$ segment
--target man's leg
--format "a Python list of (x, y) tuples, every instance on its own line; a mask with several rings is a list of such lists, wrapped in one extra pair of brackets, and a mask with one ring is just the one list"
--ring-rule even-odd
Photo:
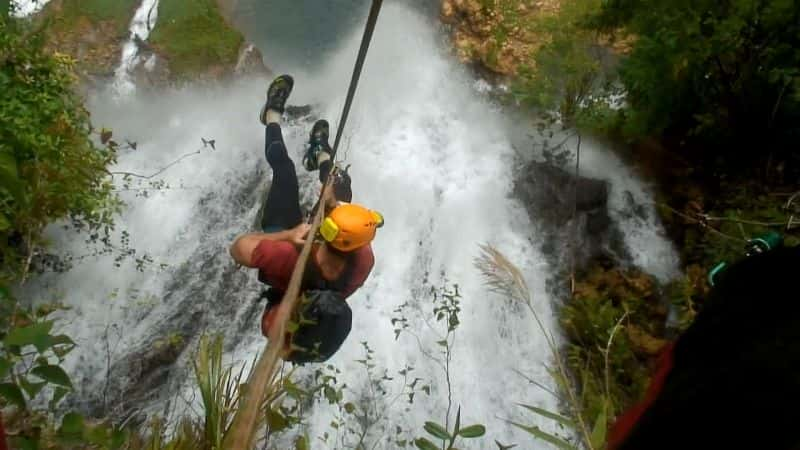
[[(331, 158), (332, 150), (328, 142), (329, 136), (329, 123), (325, 120), (318, 120), (314, 125), (310, 134), (309, 143), (309, 147), (304, 157), (303, 164), (308, 171), (319, 170), (319, 179), (322, 184), (326, 182), (333, 168), (333, 162)], [(352, 200), (351, 184), (349, 175), (344, 169), (334, 181), (334, 190), (337, 200), (348, 202)]]
[(299, 203), (299, 188), (294, 164), (290, 158), (284, 144), (279, 123), (269, 123), (266, 128), (266, 137), (265, 148), (266, 158), (273, 171), (272, 181), (267, 196), (261, 224), (261, 228), (266, 232), (278, 231), (292, 228), (301, 223), (303, 219)]
[(262, 231), (271, 232), (292, 228), (302, 222), (303, 218), (299, 203), (299, 188), (294, 164), (289, 156), (282, 137), (281, 129), (279, 124), (286, 101), (293, 85), (291, 77), (284, 75), (274, 80), (268, 91), (268, 99), (262, 111), (260, 119), (266, 125), (265, 140), (265, 155), (268, 162), (273, 171), (272, 181), (267, 196), (261, 223)]

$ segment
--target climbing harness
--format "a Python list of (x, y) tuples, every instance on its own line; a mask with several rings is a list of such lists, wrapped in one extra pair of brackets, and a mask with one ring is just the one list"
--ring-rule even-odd
[[(307, 262), (311, 251), (313, 239), (307, 239), (301, 251), (277, 314), (275, 334), (276, 338), (269, 340), (266, 350), (260, 357), (249, 379), (238, 409), (222, 447), (231, 450), (247, 450), (252, 449), (259, 417), (263, 414), (262, 405), (267, 386), (273, 380), (278, 361), (283, 355), (285, 340), (289, 321), (300, 302), (300, 290)], [(370, 43), (382, 4), (382, 0), (373, 0), (344, 106), (330, 160), (334, 161), (346, 122), (355, 94)], [(309, 236), (315, 236), (321, 224), (325, 208), (319, 207), (313, 217)], [(322, 189), (318, 203), (324, 205), (323, 200), (332, 188), (334, 177), (329, 175)]]

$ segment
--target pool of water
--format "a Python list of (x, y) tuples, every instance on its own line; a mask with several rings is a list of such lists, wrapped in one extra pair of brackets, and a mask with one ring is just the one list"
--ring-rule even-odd
[[(289, 68), (299, 68), (311, 71), (319, 67), (329, 54), (342, 46), (346, 40), (355, 32), (361, 32), (370, 8), (371, 0), (238, 0), (233, 8), (233, 18), (236, 24), (244, 33), (249, 41), (254, 43), (262, 51), (266, 65), (278, 74)], [(384, 7), (391, 3), (411, 4), (418, 9), (433, 17), (438, 9), (438, 0), (399, 0), (384, 2)]]

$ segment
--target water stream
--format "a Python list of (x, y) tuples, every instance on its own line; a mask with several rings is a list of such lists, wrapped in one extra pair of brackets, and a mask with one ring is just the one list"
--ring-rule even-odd
[[(556, 400), (514, 373), (519, 372), (550, 386), (546, 368), (550, 353), (529, 312), (488, 291), (472, 262), (484, 242), (495, 246), (520, 267), (531, 290), (537, 312), (551, 329), (555, 327), (550, 294), (544, 285), (554, 272), (539, 251), (540, 233), (519, 202), (510, 196), (513, 171), (522, 160), (512, 144), (511, 129), (517, 127), (476, 88), (474, 78), (444, 50), (441, 34), (428, 17), (406, 5), (391, 3), (384, 6), (340, 153), (351, 166), (355, 201), (381, 211), (387, 219), (373, 245), (377, 263), (369, 280), (350, 301), (354, 314), (353, 331), (344, 346), (329, 362), (342, 371), (338, 381), (348, 385), (346, 401), (364, 401), (373, 391), (359, 359), (365, 358), (361, 342), (369, 343), (378, 372), (394, 376), (407, 365), (432, 388), (429, 396), (418, 392), (413, 405), (381, 395), (376, 399), (392, 424), (421, 435), (425, 420), (444, 421), (448, 392), (441, 367), (419, 349), (437, 350), (437, 336), (429, 330), (422, 317), (432, 321), (430, 289), (458, 283), (462, 310), (450, 367), (454, 403), (462, 406), (462, 423), (484, 423), (490, 439), (460, 448), (488, 448), (493, 439), (527, 448), (548, 448), (503, 420), (535, 421), (513, 405), (520, 402), (556, 410)], [(201, 332), (225, 333), (228, 363), (248, 362), (265, 346), (258, 327), (262, 305), (254, 302), (260, 288), (254, 271), (236, 270), (226, 250), (237, 234), (251, 230), (270, 174), (263, 155), (263, 128), (257, 119), (267, 83), (260, 80), (241, 80), (231, 85), (131, 95), (121, 102), (97, 92), (89, 103), (95, 125), (113, 128), (116, 137), (137, 142), (137, 150), (124, 149), (114, 170), (150, 174), (185, 155), (191, 155), (160, 175), (169, 188), (149, 192), (120, 190), (128, 206), (119, 221), (119, 229), (129, 232), (130, 246), (154, 259), (140, 272), (129, 259), (116, 269), (111, 257), (90, 258), (68, 273), (41, 277), (33, 289), (58, 297), (74, 309), (64, 314), (60, 331), (73, 336), (80, 346), (66, 363), (82, 394), (96, 405), (131, 381), (131, 357), (179, 334), (187, 344), (175, 364), (152, 370), (138, 382), (136, 393), (105, 408), (118, 411), (127, 408), (177, 415), (197, 408), (189, 363)], [(360, 39), (364, 14), (339, 30), (343, 38), (311, 56), (267, 63), (279, 72), (292, 72), (297, 83), (289, 103), (314, 105), (314, 115), (337, 122)], [(622, 198), (647, 201), (647, 190), (623, 165), (598, 146), (588, 146), (584, 158), (593, 175), (612, 181), (612, 205), (637, 263), (666, 276), (674, 270), (674, 255), (654, 219), (631, 219)], [(299, 162), (314, 117), (284, 124), (284, 135), (291, 155)], [(310, 407), (307, 432), (314, 438), (335, 432), (329, 424), (337, 411), (323, 402)], [(408, 334), (396, 339), (392, 325), (393, 311), (407, 302), (411, 307), (406, 314), (419, 341)], [(84, 243), (51, 228), (51, 237), (61, 251), (83, 253)], [(309, 203), (318, 190), (318, 181), (298, 166), (302, 195)], [(369, 438), (380, 448), (395, 448), (383, 442), (380, 428)], [(120, 78), (134, 54), (123, 53)], [(148, 18), (138, 12), (132, 24), (141, 28)], [(215, 149), (203, 146), (200, 138), (216, 140)], [(301, 368), (300, 379), (315, 367)], [(396, 392), (396, 381), (387, 385)]]
[(129, 37), (123, 46), (119, 67), (115, 70), (114, 89), (118, 97), (129, 96), (134, 92), (136, 87), (131, 77), (131, 72), (141, 60), (138, 55), (139, 45), (137, 41), (146, 41), (157, 20), (158, 8), (159, 0), (142, 0), (142, 2), (135, 12), (129, 28)]

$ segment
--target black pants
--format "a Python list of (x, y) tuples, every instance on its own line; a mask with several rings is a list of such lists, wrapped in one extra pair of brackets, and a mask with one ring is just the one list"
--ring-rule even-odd
[(303, 215), (300, 208), (299, 199), (299, 188), (294, 164), (289, 156), (283, 140), (280, 125), (276, 123), (271, 123), (266, 127), (265, 148), (266, 159), (273, 171), (272, 182), (268, 192), (261, 222), (261, 229), (265, 232), (274, 232), (293, 228), (303, 222)]
[[(265, 232), (273, 232), (290, 229), (302, 223), (303, 217), (299, 201), (299, 187), (294, 163), (289, 156), (283, 140), (280, 125), (276, 123), (271, 123), (266, 127), (265, 146), (265, 156), (273, 171), (272, 183), (268, 192), (261, 222), (261, 229)], [(337, 177), (334, 184), (334, 192), (337, 199), (348, 202), (352, 200), (351, 182), (345, 171), (343, 177)], [(326, 161), (320, 168), (320, 181), (324, 183), (332, 167), (332, 162)]]

